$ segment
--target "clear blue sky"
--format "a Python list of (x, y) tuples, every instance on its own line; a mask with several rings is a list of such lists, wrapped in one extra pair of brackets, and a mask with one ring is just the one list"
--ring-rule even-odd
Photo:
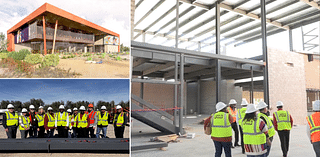
[(69, 101), (75, 102), (80, 101), (84, 101), (95, 102), (95, 104), (100, 100), (109, 102), (114, 100), (116, 104), (123, 100), (125, 102), (129, 100), (129, 79), (1, 79), (0, 82), (0, 101), (2, 100), (17, 101), (26, 102), (33, 98), (38, 99), (42, 99), (46, 104), (50, 104), (55, 101), (59, 101), (63, 100), (64, 102)]

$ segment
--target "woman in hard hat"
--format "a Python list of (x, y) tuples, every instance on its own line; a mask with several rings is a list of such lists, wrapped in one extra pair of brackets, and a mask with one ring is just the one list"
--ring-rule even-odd
[(106, 112), (106, 106), (102, 106), (101, 108), (101, 112), (97, 112), (98, 122), (97, 121), (97, 126), (96, 137), (99, 138), (101, 137), (99, 135), (100, 133), (101, 130), (103, 134), (102, 138), (106, 138), (107, 129), (108, 125), (108, 123), (110, 116), (108, 112)]
[(55, 122), (57, 127), (58, 133), (58, 137), (61, 138), (67, 138), (68, 136), (69, 119), (69, 117), (67, 113), (63, 111), (65, 111), (64, 105), (60, 105), (59, 108), (59, 112), (56, 113), (56, 117)]
[(36, 116), (38, 123), (38, 129), (37, 127), (38, 134), (38, 138), (44, 138), (44, 134), (45, 130), (44, 125), (44, 120), (45, 112), (43, 108), (43, 106), (40, 106), (38, 111), (38, 115), (37, 113)]
[(15, 139), (16, 138), (17, 128), (19, 124), (19, 119), (18, 112), (17, 114), (14, 110), (14, 106), (11, 104), (10, 103), (7, 107), (8, 111), (5, 112), (6, 115), (3, 115), (2, 123), (7, 135), (8, 139), (11, 138)]
[(44, 126), (47, 131), (47, 134), (49, 138), (52, 138), (54, 134), (54, 131), (56, 127), (55, 119), (56, 119), (54, 112), (53, 114), (53, 109), (52, 107), (48, 107), (48, 112), (49, 113), (45, 114), (44, 122)]
[(77, 128), (78, 138), (87, 138), (88, 134), (87, 136), (87, 129), (89, 126), (89, 118), (87, 114), (85, 113), (85, 109), (86, 110), (84, 106), (81, 106), (79, 110), (80, 110), (80, 114), (77, 115), (76, 124)]
[(35, 108), (34, 105), (30, 105), (29, 108), (30, 112), (28, 113), (30, 121), (30, 130), (28, 131), (29, 133), (29, 137), (35, 137), (36, 139), (38, 132), (38, 122), (36, 116), (37, 112), (35, 112)]
[(27, 115), (28, 112), (27, 109), (23, 108), (22, 110), (22, 114), (19, 119), (19, 128), (21, 135), (21, 139), (25, 139), (27, 136), (28, 131), (30, 128), (30, 120), (28, 116)]
[(68, 117), (69, 121), (68, 134), (68, 138), (71, 138), (71, 131), (72, 127), (71, 123), (72, 115), (72, 110), (71, 109), (67, 109), (68, 116), (69, 118)]
[(245, 152), (243, 140), (243, 134), (241, 124), (243, 119), (245, 115), (246, 110), (248, 103), (246, 99), (244, 97), (241, 104), (242, 108), (238, 110), (237, 114), (237, 118), (236, 121), (239, 127), (241, 142), (242, 154), (245, 154)]
[(318, 100), (313, 103), (313, 110), (316, 112), (311, 115), (306, 117), (307, 121), (308, 121), (307, 130), (308, 130), (307, 132), (309, 139), (310, 139), (317, 157), (320, 157), (320, 100)]
[(116, 108), (117, 111), (114, 117), (113, 123), (114, 125), (114, 130), (116, 138), (123, 138), (124, 130), (125, 130), (125, 126), (127, 123), (127, 118), (126, 114), (122, 111), (122, 107), (119, 105), (117, 105)]
[(78, 109), (76, 107), (73, 109), (73, 113), (71, 117), (71, 124), (73, 132), (73, 136), (71, 137), (76, 138), (77, 138), (77, 130), (76, 121), (78, 113)]
[(246, 111), (246, 114), (243, 120), (241, 125), (243, 130), (244, 145), (247, 156), (248, 157), (265, 157), (267, 150), (267, 142), (269, 146), (270, 145), (271, 145), (269, 138), (268, 132), (268, 128), (264, 121), (259, 117), (256, 114), (257, 110), (254, 104), (249, 104)]

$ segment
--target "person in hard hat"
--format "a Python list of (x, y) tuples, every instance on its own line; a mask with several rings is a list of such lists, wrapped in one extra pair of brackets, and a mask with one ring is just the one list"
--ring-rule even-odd
[(103, 134), (103, 138), (106, 138), (107, 129), (108, 125), (108, 123), (110, 116), (108, 112), (106, 112), (106, 106), (102, 106), (100, 112), (97, 112), (98, 121), (97, 122), (97, 126), (96, 137), (99, 138), (101, 137), (99, 135), (100, 133), (101, 130)]
[(278, 110), (277, 111), (273, 113), (273, 121), (275, 129), (278, 133), (280, 140), (282, 152), (284, 157), (286, 157), (289, 149), (289, 143), (290, 131), (292, 127), (293, 123), (293, 120), (289, 112), (284, 110), (283, 109), (284, 104), (280, 101), (277, 102), (277, 106)]
[(77, 137), (77, 130), (76, 121), (78, 113), (78, 109), (76, 107), (73, 109), (73, 113), (71, 117), (71, 124), (73, 132), (73, 133), (72, 137), (75, 138)]
[(72, 126), (71, 122), (73, 114), (72, 116), (72, 110), (71, 109), (67, 109), (67, 111), (69, 119), (68, 133), (68, 138), (71, 138), (72, 136), (71, 132)]
[(231, 125), (234, 132), (235, 138), (235, 140), (234, 145), (230, 146), (233, 148), (241, 145), (238, 144), (239, 140), (239, 134), (238, 127), (236, 121), (237, 112), (236, 105), (237, 103), (235, 99), (231, 99), (229, 103), (230, 106), (227, 109), (228, 113), (232, 116), (232, 120), (231, 118), (232, 122)]
[(244, 117), (245, 116), (246, 108), (248, 104), (247, 100), (245, 99), (243, 99), (241, 104), (242, 108), (238, 110), (237, 115), (236, 121), (239, 127), (240, 132), (241, 142), (242, 154), (246, 154), (245, 153), (243, 138), (243, 134), (241, 124)]
[[(268, 108), (267, 110), (268, 105), (264, 102), (262, 101), (260, 102), (259, 102), (256, 108), (260, 111), (257, 116), (261, 118), (264, 121), (268, 128), (268, 133), (270, 142), (271, 144), (273, 140), (273, 136), (275, 135), (275, 130), (274, 128), (272, 119), (269, 117), (268, 116)], [(266, 156), (270, 156), (269, 155), (271, 149), (271, 146), (267, 145), (267, 151)]]
[(38, 122), (36, 116), (37, 112), (35, 112), (35, 108), (34, 105), (30, 105), (29, 108), (30, 112), (28, 113), (30, 121), (30, 130), (28, 131), (29, 133), (29, 137), (37, 137), (38, 129), (37, 131), (38, 127)]
[(3, 116), (2, 123), (3, 126), (6, 132), (8, 139), (11, 138), (16, 138), (17, 128), (19, 124), (19, 119), (18, 112), (17, 114), (14, 110), (14, 106), (11, 104), (10, 103), (7, 107), (8, 111), (5, 112), (5, 116)]
[(264, 157), (267, 151), (267, 145), (271, 145), (271, 143), (269, 139), (268, 131), (268, 127), (264, 121), (255, 113), (259, 110), (257, 110), (254, 104), (249, 104), (247, 108), (246, 113), (241, 125), (244, 137), (244, 145), (247, 156)]
[(89, 138), (89, 134), (91, 138), (96, 138), (96, 134), (95, 136), (94, 131), (97, 125), (97, 115), (93, 108), (93, 104), (89, 104), (88, 107), (88, 111), (85, 113), (87, 114), (89, 119), (90, 119), (89, 124), (89, 126), (87, 130), (87, 135)]
[(122, 107), (119, 105), (117, 105), (116, 108), (117, 111), (116, 111), (113, 122), (114, 128), (114, 130), (116, 138), (123, 138), (124, 130), (125, 130), (125, 126), (127, 123), (127, 118), (126, 114), (122, 111)]
[(313, 104), (313, 111), (316, 113), (310, 114), (312, 115), (306, 117), (306, 118), (308, 122), (309, 126), (307, 126), (307, 134), (309, 138), (310, 139), (317, 157), (320, 157), (320, 100), (316, 100)]
[[(28, 112), (27, 109), (23, 108), (22, 110), (22, 114), (19, 118), (19, 128), (21, 135), (21, 139), (25, 139), (27, 136), (28, 132), (30, 129), (30, 120), (28, 116), (27, 115)], [(30, 134), (29, 135), (30, 137)]]
[(47, 131), (47, 134), (49, 138), (52, 138), (54, 135), (54, 131), (56, 127), (55, 118), (56, 120), (56, 114), (53, 113), (53, 111), (52, 107), (48, 107), (48, 112), (49, 113), (45, 114), (44, 122), (44, 126)]
[(80, 114), (77, 115), (76, 122), (78, 136), (76, 137), (81, 138), (87, 138), (87, 129), (89, 126), (89, 121), (90, 121), (88, 116), (85, 112), (85, 110), (86, 110), (84, 106), (81, 106), (79, 110), (80, 110)]
[(58, 133), (58, 137), (61, 138), (68, 138), (68, 134), (69, 120), (69, 116), (67, 112), (64, 112), (65, 108), (64, 109), (64, 105), (60, 105), (59, 107), (59, 111), (60, 112), (56, 113), (55, 125), (57, 126)]
[(38, 138), (44, 138), (44, 134), (45, 130), (44, 125), (44, 119), (45, 113), (43, 107), (44, 106), (40, 106), (38, 112), (35, 117), (36, 117), (36, 118), (38, 122), (38, 129), (37, 127), (38, 134)]

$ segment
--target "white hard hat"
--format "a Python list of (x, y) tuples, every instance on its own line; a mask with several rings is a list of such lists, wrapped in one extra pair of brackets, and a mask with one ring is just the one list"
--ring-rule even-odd
[(237, 104), (237, 103), (235, 99), (231, 99), (229, 103), (229, 105), (232, 104)]
[(228, 106), (226, 104), (222, 102), (218, 102), (216, 105), (216, 112), (217, 112), (223, 109), (224, 108)]
[(76, 107), (72, 110), (74, 111), (77, 111), (78, 109)]
[(71, 109), (68, 109), (67, 112), (71, 113), (72, 112)]
[(241, 105), (243, 106), (248, 105), (248, 103), (246, 99), (244, 98), (242, 101)]
[(23, 108), (22, 111), (22, 113), (24, 113), (28, 112), (26, 108)]
[(43, 106), (40, 106), (39, 109), (43, 109)]
[(249, 104), (247, 107), (245, 114), (246, 113), (252, 113), (257, 111), (257, 109), (254, 104)]
[(101, 109), (102, 110), (106, 110), (106, 106), (102, 106)]
[(85, 108), (86, 107), (82, 106), (81, 105), (80, 110), (85, 110)]
[(269, 106), (264, 102), (262, 101), (260, 102), (259, 102), (257, 106), (256, 105), (257, 110), (263, 109)]
[(65, 109), (64, 106), (65, 105), (61, 105), (60, 104), (59, 109)]
[(46, 110), (50, 111), (48, 110), (53, 110), (53, 108), (52, 107), (48, 107), (49, 108)]
[(116, 108), (117, 109), (121, 109), (122, 108), (121, 105), (117, 105)]
[(15, 107), (11, 104), (10, 103), (7, 107), (7, 109), (13, 108)]
[(29, 108), (30, 109), (35, 109), (34, 105), (30, 105)]
[(320, 111), (320, 100), (316, 100), (313, 104), (313, 110), (316, 111)]
[(281, 101), (279, 101), (275, 104), (277, 104), (276, 107), (284, 106), (283, 102)]

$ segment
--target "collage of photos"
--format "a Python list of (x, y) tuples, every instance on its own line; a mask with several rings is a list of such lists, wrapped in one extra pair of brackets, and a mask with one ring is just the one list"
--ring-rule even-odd
[(320, 157), (320, 0), (0, 0), (0, 157), (48, 156), (53, 157), (95, 156), (122, 157), (247, 157)]

